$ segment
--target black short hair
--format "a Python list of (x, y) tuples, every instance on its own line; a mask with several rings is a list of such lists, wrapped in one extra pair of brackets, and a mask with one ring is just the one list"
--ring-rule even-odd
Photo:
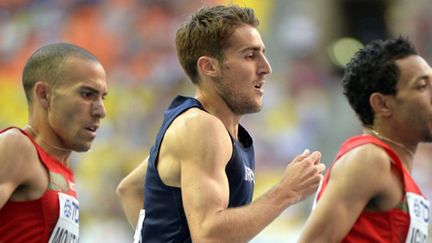
[(386, 40), (376, 40), (371, 42), (357, 52), (347, 65), (342, 81), (342, 85), (344, 90), (344, 94), (347, 98), (351, 106), (357, 114), (363, 125), (368, 126), (373, 124), (374, 116), (369, 100), (371, 94), (377, 92), (388, 95), (397, 93), (396, 87), (400, 75), (400, 71), (395, 61), (411, 55), (417, 55), (414, 45), (405, 37), (399, 36)]
[(64, 73), (68, 69), (63, 65), (68, 58), (73, 57), (79, 58), (90, 61), (99, 62), (95, 56), (88, 51), (78, 46), (67, 43), (53, 43), (42, 47), (34, 52), (28, 60), (24, 68), (22, 78), (23, 85), (26, 97), (28, 102), (31, 103), (31, 90), (37, 81), (46, 81), (51, 85), (55, 85), (62, 82), (64, 78)]

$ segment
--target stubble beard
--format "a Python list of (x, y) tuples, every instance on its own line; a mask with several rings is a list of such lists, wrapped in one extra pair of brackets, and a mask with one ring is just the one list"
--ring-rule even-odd
[(261, 111), (261, 105), (257, 105), (252, 102), (250, 98), (239, 92), (239, 90), (234, 89), (226, 80), (226, 76), (222, 73), (221, 77), (215, 80), (216, 86), (216, 90), (218, 94), (224, 101), (229, 108), (236, 114), (241, 115), (255, 113)]
[(426, 131), (424, 137), (421, 142), (428, 143), (432, 143), (432, 133), (429, 129), (426, 134)]

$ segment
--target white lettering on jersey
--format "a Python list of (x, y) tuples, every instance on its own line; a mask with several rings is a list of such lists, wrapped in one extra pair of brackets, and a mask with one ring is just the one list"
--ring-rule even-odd
[(79, 243), (79, 202), (75, 197), (59, 192), (58, 195), (60, 207), (59, 218), (49, 240), (49, 243)]
[(249, 181), (247, 182), (251, 182), (255, 184), (254, 175), (254, 174), (253, 170), (246, 166), (244, 166), (245, 172), (245, 176), (244, 180)]

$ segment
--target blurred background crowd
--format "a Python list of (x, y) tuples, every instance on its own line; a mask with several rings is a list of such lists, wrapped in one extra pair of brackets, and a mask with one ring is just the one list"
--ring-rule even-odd
[[(85, 154), (72, 154), (72, 166), (75, 171), (81, 207), (81, 242), (131, 242), (133, 231), (127, 223), (115, 194), (117, 184), (146, 157), (162, 119), (163, 111), (176, 94), (193, 95), (193, 84), (187, 79), (176, 59), (174, 44), (175, 32), (190, 13), (203, 5), (209, 5), (233, 3), (254, 8), (261, 21), (260, 30), (267, 49), (267, 56), (273, 68), (273, 74), (267, 79), (263, 112), (245, 116), (241, 122), (254, 137), (257, 163), (256, 174), (256, 196), (260, 195), (270, 186), (279, 180), (286, 165), (297, 154), (307, 148), (321, 151), (325, 164), (330, 165), (341, 143), (348, 137), (362, 132), (360, 124), (341, 92), (340, 81), (344, 66), (357, 49), (371, 40), (402, 34), (409, 37), (426, 60), (432, 61), (432, 4), (428, 0), (195, 0), (0, 0), (0, 128), (26, 125), (27, 111), (21, 84), (21, 71), (29, 55), (42, 45), (62, 41), (70, 42), (88, 49), (100, 59), (108, 74), (109, 92), (106, 101), (108, 115), (103, 121), (91, 151)], [(311, 207), (312, 197), (306, 201), (288, 209), (251, 242), (295, 242)], [(427, 197), (432, 199), (432, 146), (421, 145), (415, 158), (413, 176)]]

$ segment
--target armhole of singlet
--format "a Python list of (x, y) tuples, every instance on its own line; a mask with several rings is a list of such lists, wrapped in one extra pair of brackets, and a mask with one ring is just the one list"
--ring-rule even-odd
[(35, 140), (26, 132), (23, 130), (19, 128), (16, 127), (14, 128), (21, 132), (22, 135), (29, 139), (32, 144), (34, 149), (35, 149), (39, 163), (42, 164), (43, 167), (46, 174), (46, 175), (48, 182), (47, 186), (44, 192), (37, 200), (43, 197), (44, 194), (49, 190), (49, 186), (51, 181), (51, 179), (48, 166), (43, 159), (41, 153), (40, 149), (37, 144)]

